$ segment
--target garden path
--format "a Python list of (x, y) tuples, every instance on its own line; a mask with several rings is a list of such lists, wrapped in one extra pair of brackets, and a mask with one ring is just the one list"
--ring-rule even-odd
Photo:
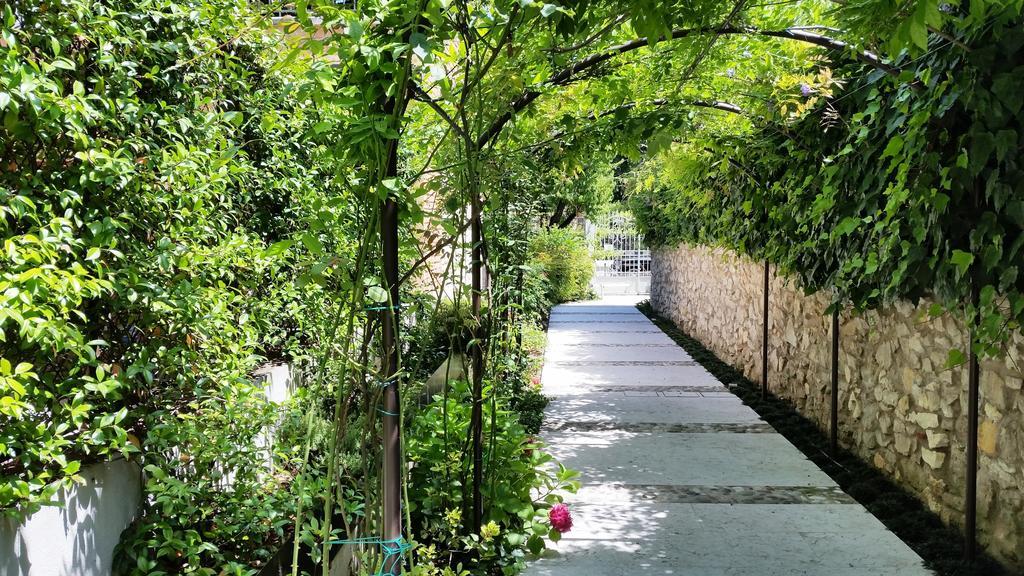
[(556, 459), (581, 472), (582, 490), (568, 499), (575, 523), (573, 529), (527, 569), (527, 576), (616, 576), (636, 574), (668, 574), (684, 576), (927, 575), (919, 557), (795, 448), (637, 310), (629, 297), (558, 306), (552, 314), (542, 380), (545, 393), (555, 398), (547, 408), (543, 435)]

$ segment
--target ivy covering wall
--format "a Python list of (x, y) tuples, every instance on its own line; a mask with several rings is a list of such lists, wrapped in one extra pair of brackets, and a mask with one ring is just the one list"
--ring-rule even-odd
[[(710, 134), (680, 142), (634, 174), (632, 205), (651, 243), (661, 245), (686, 242), (726, 246), (777, 265), (798, 275), (807, 291), (831, 290), (837, 303), (863, 309), (898, 298), (914, 299), (932, 293), (950, 308), (973, 316), (972, 281), (980, 291), (979, 346), (992, 355), (1024, 318), (1024, 179), (1021, 172), (1022, 94), (1024, 87), (1024, 38), (1017, 8), (1008, 8), (980, 21), (964, 17), (954, 36), (932, 38), (925, 49), (906, 53), (894, 63), (899, 73), (891, 74), (860, 63), (830, 66), (802, 85), (798, 96), (776, 102), (778, 109), (770, 118), (752, 118), (752, 131)], [(950, 363), (961, 362), (964, 353), (953, 351)]]

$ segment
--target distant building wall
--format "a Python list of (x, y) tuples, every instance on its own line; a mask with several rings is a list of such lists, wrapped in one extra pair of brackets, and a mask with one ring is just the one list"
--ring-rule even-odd
[[(840, 442), (912, 492), (950, 524), (962, 525), (964, 517), (966, 414), (966, 368), (944, 368), (950, 348), (967, 349), (967, 332), (962, 321), (950, 315), (931, 319), (927, 314), (930, 301), (914, 305), (906, 301), (859, 315), (842, 314), (840, 328)], [(760, 381), (763, 304), (763, 264), (721, 249), (685, 245), (653, 251), (652, 303), (654, 308), (754, 381)], [(982, 362), (978, 489), (979, 538), (990, 553), (1024, 570), (1024, 398), (1021, 370), (1024, 366), (1024, 336), (1015, 332), (1004, 359)], [(791, 278), (770, 275), (769, 334), (769, 387), (773, 394), (787, 399), (824, 431), (829, 427), (831, 344), (831, 319), (824, 314), (829, 301), (826, 294), (805, 295)]]

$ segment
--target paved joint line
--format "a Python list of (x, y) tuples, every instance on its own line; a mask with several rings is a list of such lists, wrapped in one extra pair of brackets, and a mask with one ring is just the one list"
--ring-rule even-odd
[[(652, 326), (653, 330), (586, 330), (585, 334), (634, 334), (638, 333), (649, 334), (664, 334), (661, 330), (656, 327)], [(553, 322), (552, 326), (555, 325)]]
[(558, 311), (551, 314), (552, 317), (563, 315), (569, 316), (576, 315), (588, 315), (592, 316), (596, 315), (609, 316), (627, 315), (640, 317), (646, 319), (640, 312), (596, 312), (592, 311), (582, 312), (574, 312)]
[(674, 344), (659, 344), (655, 343), (651, 344), (635, 343), (561, 343), (557, 346), (574, 347), (627, 347), (650, 348), (678, 348), (678, 345)]
[(655, 326), (650, 321), (641, 319), (635, 320), (575, 320), (555, 321), (553, 316), (548, 325), (577, 324), (645, 324)]
[(644, 422), (590, 421), (554, 421), (545, 424), (544, 429), (559, 432), (577, 432), (620, 431), (634, 433), (689, 433), (693, 434), (712, 433), (773, 433), (777, 432), (769, 425), (762, 422), (740, 423), (666, 423)]
[(588, 486), (597, 489), (604, 486), (612, 490), (624, 492), (632, 500), (646, 502), (669, 503), (753, 504), (857, 504), (855, 500), (836, 486), (827, 487), (815, 486), (720, 486), (686, 485), (630, 484), (618, 484), (596, 485), (592, 484)]
[(720, 386), (703, 386), (681, 385), (653, 385), (649, 386), (598, 386), (594, 388), (594, 392), (635, 392), (639, 391), (648, 392), (730, 392), (728, 388)]
[(617, 361), (604, 361), (594, 360), (592, 361), (550, 361), (546, 364), (561, 366), (695, 366), (698, 364), (694, 361)]

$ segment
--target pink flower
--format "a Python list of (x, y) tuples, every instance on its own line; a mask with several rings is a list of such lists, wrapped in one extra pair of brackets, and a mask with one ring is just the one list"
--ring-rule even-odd
[(549, 518), (552, 528), (556, 530), (560, 533), (565, 533), (571, 530), (572, 526), (572, 518), (568, 506), (562, 503), (554, 505), (549, 512)]

